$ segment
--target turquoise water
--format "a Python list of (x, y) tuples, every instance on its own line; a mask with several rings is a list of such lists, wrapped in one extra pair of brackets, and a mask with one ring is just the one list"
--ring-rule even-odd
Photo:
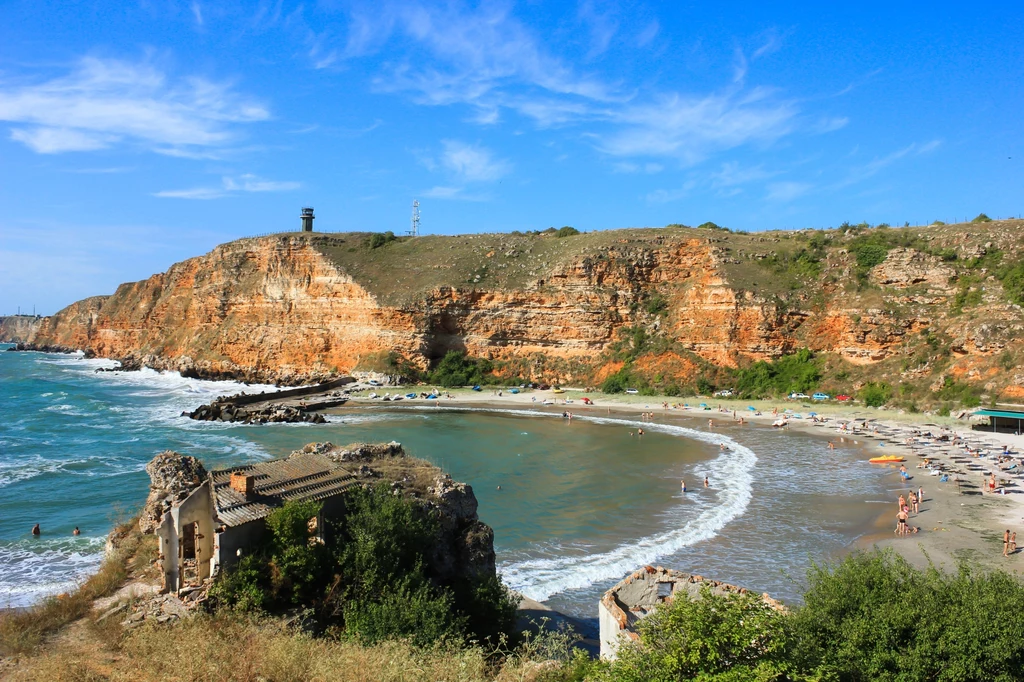
[[(401, 407), (353, 407), (331, 418), (331, 424), (250, 426), (195, 422), (179, 414), (241, 385), (193, 380), (155, 372), (95, 373), (112, 362), (38, 353), (0, 353), (0, 592), (0, 604), (22, 605), (65, 587), (99, 563), (106, 531), (141, 505), (149, 488), (144, 466), (155, 453), (168, 448), (200, 457), (209, 468), (280, 456), (311, 442), (400, 441), (411, 453), (440, 465), (458, 479), (472, 484), (480, 503), (480, 518), (494, 528), (499, 567), (507, 582), (526, 594), (583, 617), (594, 617), (599, 593), (644, 563), (657, 563), (726, 580), (789, 599), (799, 594), (799, 578), (810, 561), (839, 553), (870, 525), (887, 496), (883, 474), (868, 467), (858, 446), (825, 450), (823, 438), (726, 423), (709, 434), (704, 417), (658, 425), (588, 416), (567, 423), (557, 415), (520, 410), (481, 410), (402, 403)], [(38, 521), (44, 534), (34, 539), (28, 532)], [(678, 479), (685, 478), (692, 492), (681, 495)], [(647, 434), (642, 439), (629, 434), (642, 424)], [(705, 474), (712, 480), (710, 490), (698, 485)], [(77, 524), (83, 535), (70, 535)]]

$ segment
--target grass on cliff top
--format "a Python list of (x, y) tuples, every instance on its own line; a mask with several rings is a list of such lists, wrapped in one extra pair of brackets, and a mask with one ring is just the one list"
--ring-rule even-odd
[[(444, 285), (466, 289), (513, 291), (535, 286), (542, 287), (564, 266), (581, 258), (618, 261), (627, 269), (643, 252), (662, 249), (690, 239), (710, 240), (721, 261), (721, 268), (733, 288), (758, 292), (766, 297), (784, 296), (808, 284), (818, 283), (830, 265), (857, 267), (859, 245), (869, 245), (865, 252), (870, 257), (870, 245), (876, 242), (890, 248), (905, 245), (933, 254), (972, 253), (989, 245), (1018, 257), (1021, 250), (1017, 237), (1024, 221), (1007, 220), (988, 223), (901, 228), (853, 226), (845, 229), (759, 232), (751, 233), (677, 226), (596, 231), (559, 238), (553, 233), (493, 233), (443, 236), (401, 237), (372, 248), (370, 239), (377, 233), (286, 233), (280, 236), (303, 238), (386, 304), (399, 305), (414, 303), (426, 292)], [(972, 265), (966, 260), (954, 264), (959, 271)]]

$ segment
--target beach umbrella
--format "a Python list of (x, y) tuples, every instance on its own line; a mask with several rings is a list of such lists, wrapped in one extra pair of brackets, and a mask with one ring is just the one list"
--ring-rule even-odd
[(748, 406), (747, 410), (756, 412), (757, 411), (756, 407), (752, 406)]
[(701, 404), (700, 402), (700, 407), (707, 407), (707, 404), (702, 402)]

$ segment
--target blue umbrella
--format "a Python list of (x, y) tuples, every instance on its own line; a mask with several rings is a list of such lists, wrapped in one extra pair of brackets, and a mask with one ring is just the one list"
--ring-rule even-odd
[(748, 406), (747, 410), (748, 409), (750, 411), (756, 412), (757, 410), (758, 409), (753, 406)]

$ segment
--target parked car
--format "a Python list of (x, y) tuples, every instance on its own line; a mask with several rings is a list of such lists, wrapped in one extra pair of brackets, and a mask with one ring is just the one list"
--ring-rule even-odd
[(799, 392), (795, 392), (788, 395), (789, 399), (795, 399), (793, 400), (802, 399), (806, 399), (810, 397), (807, 394)]
[(821, 392), (817, 392), (811, 397), (817, 401), (829, 400), (831, 398), (828, 394)]
[(713, 396), (726, 397), (731, 397), (734, 393), (728, 389), (723, 389), (725, 390), (716, 391)]
[(638, 389), (633, 388), (629, 388), (624, 391), (628, 394), (635, 395), (639, 393)]
[(835, 399), (840, 402), (845, 402), (853, 400), (851, 396), (845, 394), (841, 394), (835, 397)]

